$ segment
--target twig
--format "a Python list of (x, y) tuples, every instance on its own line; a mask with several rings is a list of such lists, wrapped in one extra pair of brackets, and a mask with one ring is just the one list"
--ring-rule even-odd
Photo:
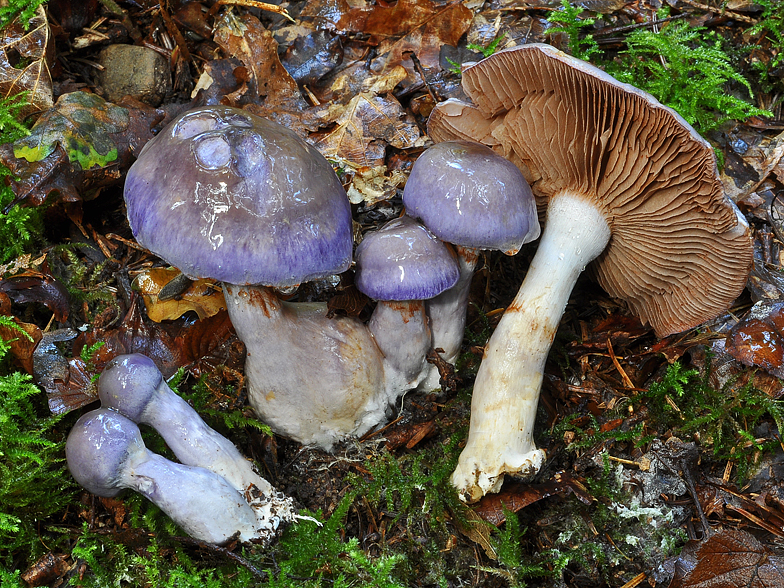
[(174, 539), (182, 543), (186, 543), (223, 556), (234, 561), (248, 570), (260, 579), (265, 580), (269, 579), (269, 572), (259, 569), (250, 562), (241, 556), (223, 547), (201, 541), (189, 537), (177, 536), (172, 539)]
[(688, 16), (688, 14), (684, 13), (682, 14), (673, 16), (662, 19), (655, 19), (650, 21), (617, 27), (610, 27), (602, 29), (592, 34), (594, 38), (607, 36), (619, 33), (624, 33), (641, 28), (650, 28), (667, 22), (684, 18)]
[(727, 16), (735, 20), (751, 24), (755, 24), (757, 21), (753, 18), (730, 11), (723, 8), (717, 8), (707, 5), (699, 3), (694, 0), (681, 0), (686, 4), (695, 8), (721, 16)]
[(210, 15), (214, 15), (221, 5), (239, 5), (249, 7), (257, 8), (278, 14), (292, 22), (296, 22), (288, 13), (285, 8), (272, 4), (255, 0), (217, 0), (208, 13)]

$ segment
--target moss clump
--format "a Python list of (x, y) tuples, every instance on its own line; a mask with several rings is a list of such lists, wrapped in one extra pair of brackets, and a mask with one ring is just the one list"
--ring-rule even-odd
[[(51, 536), (38, 522), (64, 509), (74, 497), (75, 487), (65, 469), (63, 434), (57, 427), (62, 418), (47, 416), (45, 394), (33, 384), (29, 375), (18, 372), (0, 374), (0, 547), (0, 565), (11, 566), (15, 562), (28, 562), (42, 553), (44, 548), (57, 540), (53, 537), (43, 540), (42, 535)], [(15, 324), (9, 317), (0, 317), (0, 324), (13, 328)], [(0, 359), (9, 350), (4, 343), (0, 348)]]

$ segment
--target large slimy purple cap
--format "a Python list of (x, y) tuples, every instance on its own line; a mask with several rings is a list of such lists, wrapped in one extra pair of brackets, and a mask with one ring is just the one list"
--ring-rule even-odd
[(260, 284), (274, 286), (289, 286), (347, 270), (352, 254), (351, 211), (345, 192), (331, 166), (319, 152), (286, 127), (231, 107), (204, 107), (183, 113), (145, 146), (127, 174), (124, 193), (130, 226), (138, 242), (192, 278), (212, 278), (238, 285)]
[(162, 382), (162, 375), (154, 362), (146, 356), (139, 354), (128, 354), (116, 357), (109, 362), (100, 376), (98, 384), (98, 394), (103, 407), (114, 409), (135, 422), (141, 422), (143, 413)]
[(484, 145), (465, 141), (449, 141), (436, 144), (425, 151), (415, 162), (403, 193), (403, 199), (407, 214), (422, 221), (441, 240), (465, 247), (500, 250), (511, 254), (517, 252), (522, 245), (537, 238), (540, 231), (533, 194), (523, 175), (516, 166)]
[(388, 301), (423, 300), (434, 297), (455, 284), (459, 276), (459, 267), (453, 252), (429, 231), (411, 218), (406, 216), (390, 221), (378, 230), (367, 233), (357, 249), (355, 283), (359, 290), (374, 299)]
[(145, 450), (138, 426), (127, 418), (110, 409), (102, 408), (84, 414), (75, 424), (68, 437), (66, 444), (66, 457), (69, 470), (77, 482), (90, 492), (99, 496), (109, 497), (117, 495), (123, 488), (119, 481), (128, 459), (131, 455)]

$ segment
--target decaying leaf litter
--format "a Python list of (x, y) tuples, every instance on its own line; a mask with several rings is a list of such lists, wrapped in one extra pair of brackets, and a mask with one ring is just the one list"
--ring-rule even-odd
[[(269, 551), (232, 545), (220, 551), (179, 539), (137, 500), (95, 499), (76, 492), (67, 507), (28, 530), (41, 541), (3, 554), (7, 573), (20, 572), (34, 585), (89, 585), (104, 574), (156, 581), (139, 558), (153, 558), (155, 573), (195, 584), (222, 575), (226, 583), (246, 577), (260, 585), (353, 583), (357, 585), (782, 586), (781, 539), (784, 535), (784, 497), (777, 422), (781, 423), (782, 318), (781, 240), (784, 229), (781, 96), (781, 38), (761, 24), (763, 15), (782, 16), (767, 4), (671, 2), (669, 14), (656, 17), (659, 2), (582, 4), (574, 34), (553, 32), (548, 16), (569, 10), (556, 3), (467, 3), (400, 0), (392, 3), (307, 2), (285, 5), (288, 15), (222, 3), (128, 3), (120, 15), (111, 4), (52, 2), (35, 13), (27, 29), (15, 20), (4, 28), (0, 86), (5, 97), (27, 89), (30, 106), (17, 114), (39, 111), (31, 135), (1, 146), (3, 162), (14, 174), (9, 181), (18, 204), (43, 210), (46, 242), (22, 257), (7, 259), (0, 294), (3, 315), (31, 336), (10, 344), (15, 366), (34, 375), (53, 413), (66, 414), (55, 428), (61, 440), (78, 415), (95, 400), (94, 378), (116, 354), (142, 351), (182, 382), (180, 391), (261, 466), (266, 477), (328, 523), (323, 531), (302, 527)], [(329, 455), (256, 429), (243, 395), (243, 350), (210, 283), (185, 284), (172, 298), (158, 296), (168, 281), (163, 264), (133, 242), (121, 203), (121, 181), (137, 151), (160, 127), (186, 107), (214, 103), (238, 106), (291, 127), (319, 148), (336, 167), (352, 201), (358, 234), (401, 213), (399, 192), (414, 160), (428, 144), (424, 123), (437, 100), (463, 96), (457, 71), (495, 41), (498, 49), (526, 42), (548, 42), (574, 53), (594, 46), (622, 61), (626, 31), (669, 26), (646, 22), (667, 18), (719, 33), (755, 92), (754, 104), (775, 114), (730, 121), (705, 134), (723, 158), (722, 183), (754, 226), (755, 259), (747, 290), (724, 316), (690, 331), (661, 339), (588, 279), (579, 280), (550, 355), (536, 428), (537, 444), (547, 450), (548, 463), (531, 483), (511, 482), (469, 509), (459, 502), (447, 482), (467, 429), (470, 386), (487, 338), (524, 275), (536, 244), (510, 259), (488, 253), (473, 283), (465, 351), (443, 395), (409, 394), (388, 426)], [(114, 105), (101, 99), (98, 53), (107, 43), (136, 43), (164, 54), (171, 69), (171, 91), (160, 105), (125, 98)], [(301, 299), (329, 299), (332, 312), (368, 317), (368, 301), (346, 280), (338, 284), (308, 286), (297, 294)], [(96, 537), (106, 545), (106, 560), (88, 556)], [(3, 339), (14, 338), (13, 326), (3, 325)], [(320, 539), (315, 548), (301, 539), (306, 534)], [(748, 99), (744, 87), (722, 87)]]

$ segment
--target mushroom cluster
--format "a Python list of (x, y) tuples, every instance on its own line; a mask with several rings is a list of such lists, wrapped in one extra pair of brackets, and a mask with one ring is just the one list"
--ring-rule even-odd
[[(449, 363), (455, 364), (463, 339), (470, 285), (480, 250), (498, 250), (510, 255), (516, 254), (522, 245), (538, 238), (540, 231), (535, 202), (529, 186), (521, 171), (509, 161), (482, 144), (463, 141), (448, 141), (436, 144), (425, 151), (415, 162), (403, 193), (403, 201), (408, 215), (419, 219), (440, 239), (454, 246), (458, 255), (460, 275), (455, 285), (427, 302), (427, 311), (431, 324), (433, 349), (439, 349), (443, 359)], [(424, 390), (436, 389), (439, 384), (439, 373), (432, 365), (420, 386)]]
[[(156, 504), (187, 533), (197, 539), (220, 544), (235, 538), (245, 541), (269, 541), (276, 533), (281, 524), (297, 518), (291, 501), (255, 472), (251, 464), (230, 441), (208, 426), (191, 406), (169, 388), (152, 360), (143, 355), (133, 354), (116, 357), (110, 362), (99, 378), (98, 391), (103, 407), (83, 415), (74, 426), (66, 441), (66, 456), (69, 469), (78, 483), (95, 495), (111, 497), (128, 488), (137, 491)], [(162, 436), (181, 463), (172, 462), (150, 451), (144, 446), (138, 424), (150, 425)]]
[[(346, 192), (326, 158), (288, 129), (234, 107), (205, 107), (185, 112), (149, 142), (128, 172), (124, 192), (130, 226), (138, 242), (192, 278), (221, 279), (231, 322), (247, 349), (246, 370), (249, 400), (257, 415), (278, 432), (303, 443), (330, 449), (336, 441), (348, 436), (359, 436), (386, 420), (391, 404), (405, 391), (417, 386), (427, 371), (425, 356), (430, 347), (430, 330), (420, 300), (452, 286), (458, 275), (456, 262), (444, 245), (410, 227), (393, 239), (385, 231), (379, 241), (404, 244), (404, 249), (385, 253), (366, 245), (360, 249), (369, 251), (360, 264), (379, 303), (368, 326), (354, 317), (331, 317), (325, 302), (283, 302), (275, 291), (311, 280), (329, 278), (347, 270), (352, 260), (353, 240), (351, 211)], [(378, 272), (385, 254), (387, 269), (408, 266), (406, 278), (395, 285), (369, 277)], [(440, 246), (441, 261), (434, 262), (430, 254)], [(414, 346), (402, 351), (397, 344), (402, 339)], [(388, 312), (393, 301), (404, 312)], [(410, 282), (421, 271), (420, 277), (433, 282)]]
[(533, 425), (547, 355), (573, 286), (586, 267), (608, 293), (623, 300), (662, 337), (698, 325), (725, 310), (743, 289), (752, 259), (750, 232), (745, 218), (723, 192), (712, 148), (677, 114), (646, 93), (618, 81), (597, 68), (546, 45), (530, 44), (505, 50), (463, 70), (462, 85), (472, 104), (451, 99), (437, 105), (430, 117), (427, 130), (435, 141), (471, 140), (483, 143), (516, 164), (528, 179), (546, 222), (539, 246), (519, 292), (491, 336), (474, 386), (469, 436), (452, 479), (464, 500), (473, 501), (499, 489), (505, 474), (524, 474), (539, 471), (545, 456), (533, 443)]

